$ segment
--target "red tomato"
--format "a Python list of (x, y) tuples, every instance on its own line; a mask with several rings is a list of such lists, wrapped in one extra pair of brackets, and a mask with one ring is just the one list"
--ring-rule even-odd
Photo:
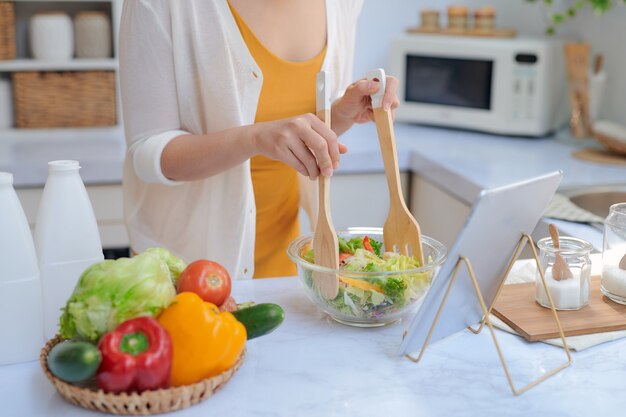
[(231, 291), (231, 279), (226, 269), (218, 263), (206, 260), (198, 260), (189, 264), (179, 277), (177, 292), (191, 292), (195, 293), (205, 301), (215, 304), (217, 306), (221, 306), (229, 296)]

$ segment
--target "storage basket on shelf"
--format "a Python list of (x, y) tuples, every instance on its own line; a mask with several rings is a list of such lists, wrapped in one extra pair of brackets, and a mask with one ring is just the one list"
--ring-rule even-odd
[(123, 393), (119, 394), (107, 393), (95, 387), (95, 383), (80, 386), (67, 383), (52, 375), (47, 365), (47, 356), (51, 349), (63, 340), (58, 334), (54, 339), (49, 340), (41, 352), (40, 363), (46, 376), (52, 383), (60, 395), (70, 403), (89, 409), (107, 413), (126, 415), (146, 415), (159, 414), (184, 409), (203, 401), (207, 399), (224, 386), (241, 366), (245, 357), (245, 350), (243, 351), (236, 364), (231, 368), (213, 377), (205, 379), (194, 384), (137, 393)]
[(16, 45), (15, 12), (14, 2), (8, 2), (0, 1), (0, 60), (11, 60), (16, 58)]
[(117, 124), (116, 109), (116, 94), (115, 73), (111, 71), (82, 71), (80, 72), (17, 72), (13, 74), (14, 103), (16, 124), (17, 128), (44, 128), (113, 126)]

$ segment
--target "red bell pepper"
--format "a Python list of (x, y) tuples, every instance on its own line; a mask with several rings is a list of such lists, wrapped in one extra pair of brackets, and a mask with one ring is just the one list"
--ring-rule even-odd
[(102, 354), (102, 361), (96, 376), (97, 385), (105, 391), (114, 393), (150, 390), (169, 387), (172, 358), (172, 343), (168, 332), (152, 317), (139, 317), (125, 321), (114, 330), (104, 335), (99, 342), (98, 347)]

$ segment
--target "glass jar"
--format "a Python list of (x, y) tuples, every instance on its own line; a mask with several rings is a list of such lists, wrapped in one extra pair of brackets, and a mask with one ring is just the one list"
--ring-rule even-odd
[(626, 203), (620, 203), (611, 206), (608, 216), (605, 221), (604, 231), (603, 254), (603, 264), (601, 284), (601, 290), (603, 294), (613, 301), (622, 304), (626, 304)]
[[(583, 240), (571, 237), (559, 237), (559, 249), (555, 248), (552, 239), (548, 237), (541, 239), (538, 243), (540, 264), (556, 310), (577, 310), (587, 305), (589, 300), (591, 273), (591, 265), (590, 254), (593, 248), (591, 244)], [(557, 255), (560, 254), (569, 267), (573, 277), (559, 280), (555, 279), (552, 272)], [(538, 271), (536, 277), (536, 302), (544, 307), (550, 308), (549, 300)]]
[(426, 9), (421, 11), (420, 15), (421, 27), (422, 30), (432, 30), (434, 31), (439, 29), (440, 27), (439, 21), (440, 17), (439, 10)]
[(475, 10), (474, 15), (474, 29), (479, 30), (489, 31), (495, 29), (496, 10), (493, 7), (487, 6)]
[(456, 30), (465, 30), (468, 26), (468, 17), (469, 13), (467, 7), (463, 6), (450, 6), (447, 11), (448, 19), (448, 28)]

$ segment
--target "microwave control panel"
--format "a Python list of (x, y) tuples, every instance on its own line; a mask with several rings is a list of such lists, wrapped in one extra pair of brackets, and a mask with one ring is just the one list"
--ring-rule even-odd
[(536, 64), (538, 59), (537, 55), (533, 54), (524, 54), (520, 53), (515, 55), (515, 60), (513, 68), (512, 98), (511, 105), (511, 120), (520, 121), (532, 120), (536, 117), (534, 113), (536, 106), (535, 102), (536, 98), (538, 72)]

